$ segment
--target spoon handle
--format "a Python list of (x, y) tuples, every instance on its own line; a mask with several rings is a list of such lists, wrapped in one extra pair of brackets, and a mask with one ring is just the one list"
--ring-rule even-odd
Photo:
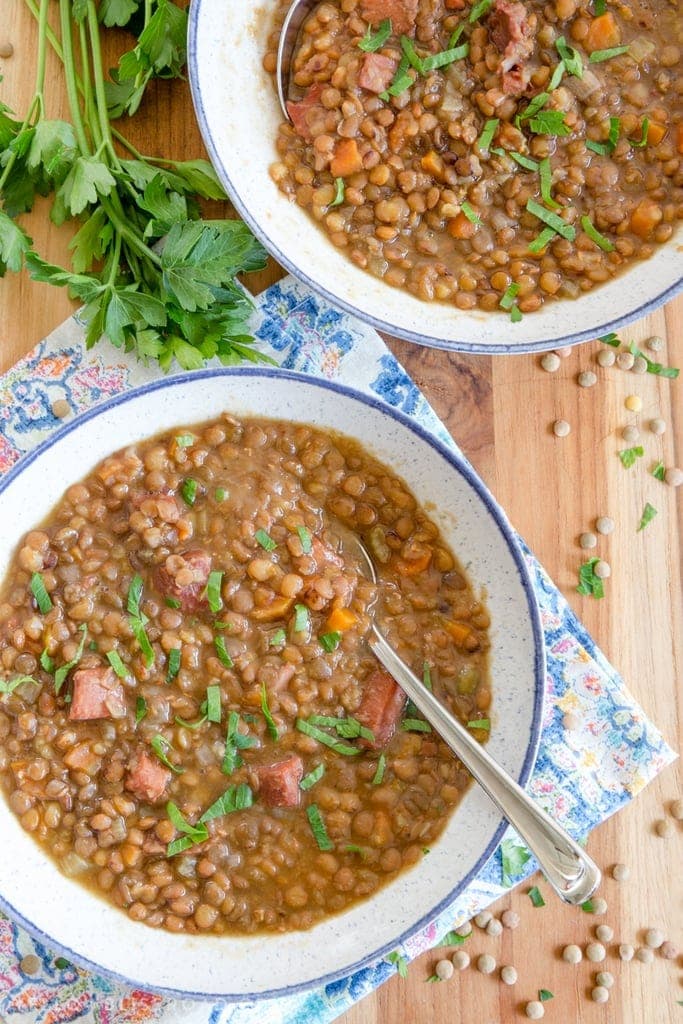
[(465, 728), (424, 685), (392, 648), (374, 625), (369, 644), (373, 652), (441, 737), (458, 757), (526, 843), (534, 855), (551, 886), (564, 901), (571, 904), (580, 904), (589, 899), (599, 885), (601, 874), (597, 866), (581, 847), (544, 811), (526, 793), (468, 732)]

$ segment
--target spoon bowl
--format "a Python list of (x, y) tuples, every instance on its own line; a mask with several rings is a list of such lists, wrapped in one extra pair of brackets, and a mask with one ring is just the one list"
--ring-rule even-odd
[(321, 0), (293, 0), (283, 23), (277, 53), (276, 76), (279, 102), (283, 113), (286, 119), (291, 120), (287, 107), (291, 77), (291, 62), (298, 37), (304, 22), (308, 16), (319, 4)]

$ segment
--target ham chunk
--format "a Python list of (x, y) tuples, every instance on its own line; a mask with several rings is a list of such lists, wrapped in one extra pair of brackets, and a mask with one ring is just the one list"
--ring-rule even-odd
[(69, 720), (85, 720), (107, 718), (123, 718), (127, 712), (122, 686), (110, 667), (81, 668), (73, 674), (73, 693), (69, 711)]
[(259, 794), (264, 803), (271, 807), (298, 807), (300, 796), (299, 784), (303, 774), (303, 764), (298, 755), (293, 754), (284, 760), (268, 765), (260, 766), (255, 769), (259, 782)]
[(393, 34), (398, 35), (414, 35), (419, 0), (361, 0), (360, 9), (361, 17), (375, 27), (387, 18), (391, 20)]
[(363, 59), (358, 78), (359, 85), (368, 91), (378, 94), (384, 92), (390, 85), (393, 80), (397, 66), (396, 60), (378, 53), (366, 53)]
[(162, 595), (178, 600), (182, 610), (189, 613), (195, 612), (206, 603), (205, 592), (211, 568), (211, 556), (200, 548), (179, 554), (172, 554), (167, 557), (163, 566), (156, 570), (155, 585)]
[(164, 767), (158, 760), (141, 747), (134, 755), (129, 763), (124, 788), (139, 798), (149, 803), (154, 803), (162, 797), (171, 778), (171, 772)]
[(298, 101), (287, 100), (287, 109), (297, 134), (307, 141), (311, 141), (313, 136), (312, 127), (322, 109), (321, 96), (325, 86), (321, 83), (316, 83), (309, 88), (302, 99)]
[(489, 32), (492, 41), (502, 55), (501, 66), (503, 91), (512, 95), (519, 95), (526, 87), (530, 78), (530, 69), (525, 65), (533, 50), (533, 36), (532, 27), (525, 5), (515, 0), (495, 0), (489, 19)]
[(405, 694), (389, 673), (382, 669), (378, 669), (366, 680), (360, 706), (353, 717), (374, 734), (374, 742), (364, 740), (365, 744), (373, 749), (379, 749), (385, 747), (395, 732), (404, 709), (407, 699)]

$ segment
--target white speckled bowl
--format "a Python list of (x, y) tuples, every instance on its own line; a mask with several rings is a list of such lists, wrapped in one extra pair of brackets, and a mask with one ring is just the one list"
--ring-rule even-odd
[(654, 310), (683, 287), (683, 249), (680, 231), (648, 261), (637, 262), (618, 278), (575, 300), (552, 302), (514, 325), (503, 313), (464, 312), (451, 305), (423, 302), (407, 292), (393, 288), (355, 266), (340, 253), (300, 207), (288, 201), (272, 182), (267, 169), (277, 158), (274, 141), (282, 117), (273, 84), (262, 66), (275, 0), (255, 4), (220, 0), (193, 0), (190, 12), (189, 67), (191, 87), (199, 125), (212, 162), (238, 212), (281, 265), (340, 308), (390, 333), (427, 346), (482, 353), (518, 353), (551, 348), (596, 338)]
[[(83, 478), (108, 452), (174, 426), (206, 420), (228, 410), (238, 415), (259, 414), (338, 430), (357, 438), (403, 477), (422, 503), (429, 503), (439, 527), (468, 568), (474, 588), (485, 593), (491, 615), (493, 702), (490, 751), (522, 784), (529, 778), (536, 755), (542, 711), (545, 665), (539, 617), (523, 558), (504, 515), (468, 465), (399, 412), (343, 387), (275, 369), (216, 370), (164, 379), (112, 399), (75, 419), (14, 467), (0, 483), (0, 580), (4, 577), (15, 546), (29, 527), (42, 521), (70, 483)], [(234, 1000), (283, 995), (339, 978), (384, 954), (447, 906), (492, 855), (505, 825), (482, 791), (473, 785), (457, 809), (447, 829), (424, 860), (364, 903), (305, 932), (240, 938), (177, 935), (144, 927), (62, 875), (22, 828), (0, 798), (0, 834), (4, 843), (0, 867), (0, 907), (47, 945), (86, 966), (138, 985), (182, 996)]]

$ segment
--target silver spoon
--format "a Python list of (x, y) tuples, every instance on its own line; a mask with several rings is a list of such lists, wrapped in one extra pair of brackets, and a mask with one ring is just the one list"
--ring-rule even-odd
[[(466, 729), (424, 685), (393, 649), (373, 621), (369, 643), (372, 651), (436, 731), (452, 750), (523, 839), (534, 855), (549, 883), (563, 901), (572, 904), (581, 904), (590, 898), (600, 884), (601, 872), (584, 850), (545, 812), (526, 793), (469, 733)], [(376, 584), (377, 578), (372, 558), (362, 542), (355, 535), (354, 540), (362, 556), (369, 578)]]
[(315, 7), (319, 6), (321, 0), (293, 0), (282, 25), (277, 54), (276, 77), (279, 101), (285, 118), (291, 121), (287, 106), (290, 84), (292, 58), (297, 40), (303, 23)]

